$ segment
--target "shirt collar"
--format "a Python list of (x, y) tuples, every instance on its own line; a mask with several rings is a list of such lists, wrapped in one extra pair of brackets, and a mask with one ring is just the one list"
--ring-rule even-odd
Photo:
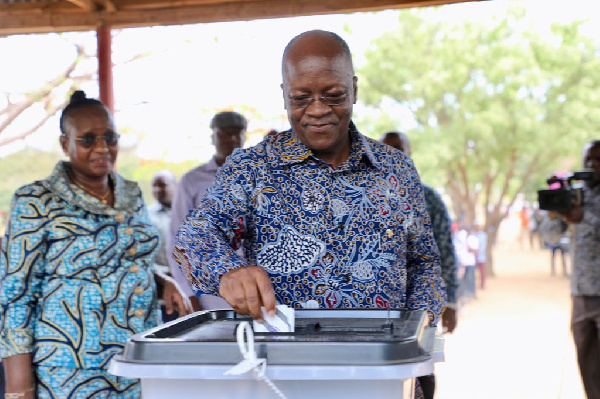
[[(289, 164), (301, 163), (310, 158), (318, 162), (323, 162), (315, 157), (310, 149), (304, 145), (295, 133), (291, 129), (272, 136), (272, 144), (275, 154), (271, 155), (279, 155), (282, 163)], [(355, 169), (362, 160), (365, 159), (378, 168), (381, 168), (381, 164), (374, 155), (370, 139), (360, 133), (351, 120), (349, 127), (349, 132), (351, 140), (351, 149), (349, 159), (336, 170)]]
[(206, 170), (216, 172), (219, 168), (219, 166), (216, 161), (216, 157), (214, 155), (205, 165)]

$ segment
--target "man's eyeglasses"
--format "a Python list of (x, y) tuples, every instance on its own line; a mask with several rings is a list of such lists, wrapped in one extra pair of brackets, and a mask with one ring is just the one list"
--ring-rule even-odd
[(82, 147), (86, 148), (90, 148), (95, 147), (99, 139), (102, 139), (107, 146), (115, 146), (118, 144), (120, 136), (118, 133), (110, 132), (99, 136), (92, 133), (88, 133), (80, 137), (73, 139), (79, 142)]
[(292, 107), (301, 109), (306, 108), (315, 101), (318, 100), (322, 102), (323, 104), (331, 107), (335, 106), (339, 106), (343, 104), (347, 97), (347, 93), (325, 93), (315, 99), (314, 97), (307, 95), (289, 96), (289, 102)]

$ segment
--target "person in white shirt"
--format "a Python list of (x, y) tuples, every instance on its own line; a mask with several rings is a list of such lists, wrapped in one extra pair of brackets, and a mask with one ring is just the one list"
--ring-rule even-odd
[(478, 250), (476, 256), (476, 266), (479, 271), (480, 279), (480, 290), (485, 288), (486, 267), (487, 253), (487, 234), (482, 228), (480, 224), (476, 222), (474, 225), (474, 234), (477, 238), (478, 242)]
[(477, 236), (471, 233), (470, 229), (463, 228), (457, 233), (456, 244), (457, 255), (459, 260), (460, 268), (462, 269), (461, 290), (463, 299), (476, 299), (475, 269), (477, 260), (476, 255), (479, 249), (479, 242)]

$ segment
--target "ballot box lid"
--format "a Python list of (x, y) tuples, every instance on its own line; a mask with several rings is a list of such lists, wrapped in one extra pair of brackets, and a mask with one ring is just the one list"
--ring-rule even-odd
[[(428, 326), (429, 318), (425, 312), (393, 309), (299, 309), (295, 311), (295, 331), (287, 333), (276, 332), (254, 333), (254, 346), (258, 357), (267, 359), (269, 365), (384, 365), (424, 361), (430, 356), (435, 329)], [(128, 341), (120, 361), (124, 362), (158, 364), (235, 364), (243, 359), (236, 338), (236, 328), (243, 321), (253, 321), (247, 316), (242, 316), (229, 309), (221, 310), (201, 311), (132, 336)]]

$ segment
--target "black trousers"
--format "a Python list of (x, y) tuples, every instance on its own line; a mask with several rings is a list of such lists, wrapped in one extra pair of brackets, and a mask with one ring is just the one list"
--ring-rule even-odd
[(434, 398), (435, 386), (435, 377), (433, 373), (429, 375), (417, 377), (420, 385), (423, 392), (423, 395), (425, 399), (432, 399)]

